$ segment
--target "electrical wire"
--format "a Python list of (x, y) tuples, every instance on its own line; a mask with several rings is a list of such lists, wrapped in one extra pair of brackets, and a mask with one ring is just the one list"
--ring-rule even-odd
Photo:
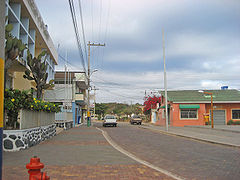
[(84, 45), (85, 53), (86, 61), (87, 59), (87, 51), (86, 40), (85, 36), (84, 25), (82, 11), (81, 0), (77, 1), (79, 2), (79, 7), (81, 22), (82, 32)]
[(120, 94), (112, 92), (106, 89), (99, 89), (101, 90), (109, 93), (116, 96), (117, 95), (119, 97), (127, 98), (130, 99), (135, 100), (139, 100), (143, 97), (139, 98), (135, 97), (135, 98), (132, 96), (127, 96)]
[[(104, 42), (107, 42), (107, 37), (109, 30), (109, 22), (110, 16), (111, 4), (111, 0), (109, 0), (107, 14), (107, 18), (105, 31), (104, 38)], [(103, 66), (103, 61), (105, 54), (105, 49), (103, 49), (102, 52), (101, 63), (102, 68)]]
[(76, 37), (77, 42), (78, 50), (82, 64), (85, 74), (86, 74), (86, 70), (85, 63), (82, 50), (80, 39), (79, 35), (77, 22), (76, 19), (76, 15), (73, 1), (71, 0), (69, 0), (69, 4), (72, 18), (74, 29)]
[(62, 55), (58, 54), (58, 55), (62, 61), (66, 63), (71, 66), (72, 70), (75, 69), (76, 69), (77, 66), (71, 63), (65, 59)]

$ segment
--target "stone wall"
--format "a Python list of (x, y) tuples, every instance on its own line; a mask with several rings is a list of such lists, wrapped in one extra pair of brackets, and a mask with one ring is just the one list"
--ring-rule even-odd
[(65, 130), (69, 129), (73, 127), (73, 121), (55, 121), (56, 125), (56, 127), (63, 128)]
[(30, 147), (38, 144), (43, 141), (52, 137), (56, 135), (56, 125), (54, 124), (50, 124), (52, 125), (38, 127), (36, 128), (20, 130), (4, 130), (3, 133), (3, 150), (6, 151), (17, 151), (29, 148)]

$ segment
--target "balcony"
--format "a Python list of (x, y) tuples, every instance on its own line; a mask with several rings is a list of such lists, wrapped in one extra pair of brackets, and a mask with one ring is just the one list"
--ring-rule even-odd
[(76, 93), (75, 96), (75, 102), (81, 105), (85, 105), (86, 103), (86, 98), (84, 94), (80, 93)]
[(85, 100), (84, 95), (85, 94), (80, 93), (76, 93), (75, 96), (75, 100), (78, 101), (84, 101)]

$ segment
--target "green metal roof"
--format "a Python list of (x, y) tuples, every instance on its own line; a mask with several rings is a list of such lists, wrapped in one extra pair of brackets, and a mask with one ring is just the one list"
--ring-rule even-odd
[[(176, 91), (169, 91), (167, 92), (168, 96), (168, 101), (175, 102), (198, 102), (208, 102), (211, 100), (211, 96), (200, 92), (197, 90), (180, 90)], [(230, 102), (228, 101), (235, 102), (240, 102), (240, 91), (232, 89), (233, 90), (204, 90), (204, 92), (208, 92), (213, 93), (213, 101), (215, 102), (219, 101), (220, 102)], [(164, 97), (165, 95), (163, 91), (160, 92)]]
[(179, 107), (181, 109), (199, 109), (200, 107), (200, 105), (198, 104), (180, 104)]

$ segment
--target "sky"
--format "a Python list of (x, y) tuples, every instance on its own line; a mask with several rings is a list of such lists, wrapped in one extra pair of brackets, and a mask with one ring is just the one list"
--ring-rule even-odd
[[(164, 90), (164, 86), (163, 41), (163, 30), (164, 32), (166, 65), (167, 75), (167, 90), (186, 90), (193, 89), (197, 90), (210, 89), (219, 89), (225, 85), (232, 89), (240, 89), (240, 23), (239, 19), (240, 15), (240, 0), (234, 0), (129, 0), (81, 0), (83, 22), (86, 44), (90, 41), (92, 43), (105, 43), (106, 47), (91, 47), (90, 51), (91, 71), (99, 70), (91, 74), (91, 86), (97, 87), (96, 96), (96, 102), (143, 103), (145, 92), (149, 95), (154, 94), (158, 95), (158, 90)], [(35, 0), (38, 8), (42, 16), (44, 23), (48, 25), (48, 30), (56, 48), (58, 47), (59, 56), (57, 70), (63, 70), (67, 60), (67, 66), (69, 70), (83, 70), (76, 41), (68, 0)], [(76, 11), (77, 19), (84, 57), (88, 54), (84, 47), (81, 25), (81, 21), (79, 9), (79, 1), (74, 0), (74, 4)]]

